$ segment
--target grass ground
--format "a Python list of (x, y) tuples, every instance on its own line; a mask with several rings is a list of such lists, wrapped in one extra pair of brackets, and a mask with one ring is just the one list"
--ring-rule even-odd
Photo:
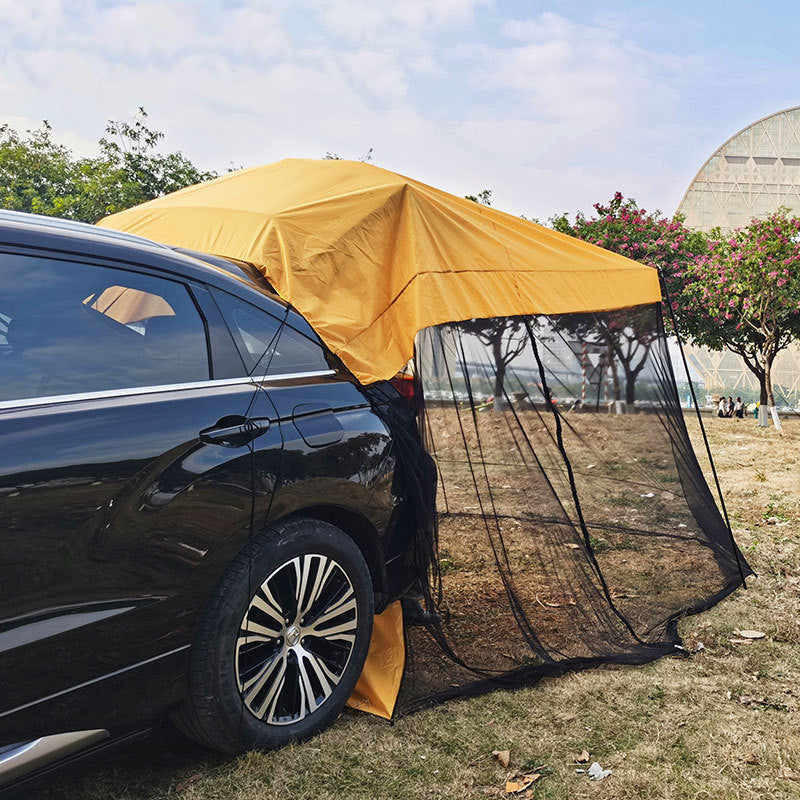
[[(51, 782), (42, 797), (81, 800), (156, 798), (263, 800), (270, 798), (476, 798), (505, 796), (505, 779), (517, 770), (544, 766), (529, 796), (539, 798), (710, 798), (800, 798), (800, 419), (787, 419), (785, 435), (758, 429), (749, 421), (712, 419), (708, 421), (709, 437), (737, 539), (759, 577), (708, 613), (682, 621), (681, 630), (691, 658), (668, 658), (643, 667), (598, 669), (545, 681), (532, 688), (447, 703), (389, 724), (364, 714), (348, 710), (334, 727), (311, 741), (272, 753), (251, 753), (235, 759), (218, 756), (186, 743), (166, 726), (147, 741)], [(602, 782), (591, 782), (573, 759), (584, 749), (613, 774)], [(492, 754), (493, 750), (510, 750), (510, 765), (506, 770)], [(764, 631), (765, 638), (753, 640), (738, 635), (740, 630)], [(690, 420), (696, 445), (698, 432)]]

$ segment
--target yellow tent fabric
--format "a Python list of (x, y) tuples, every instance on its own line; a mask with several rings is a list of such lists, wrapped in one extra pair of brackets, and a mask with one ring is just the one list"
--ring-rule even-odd
[(503, 212), (458, 197), (373, 165), (346, 160), (288, 160), (243, 170), (173, 193), (103, 219), (99, 225), (141, 235), (167, 244), (247, 261), (257, 266), (281, 296), (301, 312), (325, 342), (363, 384), (392, 377), (411, 359), (416, 332), (436, 324), (485, 317), (609, 310), (660, 301), (660, 289), (656, 270), (589, 244)]
[(403, 617), (400, 601), (396, 601), (374, 618), (372, 638), (366, 661), (358, 682), (346, 705), (387, 719), (391, 719), (403, 675), (405, 660)]

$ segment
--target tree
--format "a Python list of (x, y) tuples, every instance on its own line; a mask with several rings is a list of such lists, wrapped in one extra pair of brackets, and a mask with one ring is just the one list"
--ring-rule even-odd
[[(590, 219), (579, 212), (571, 223), (566, 213), (552, 219), (551, 224), (554, 229), (641, 262), (660, 270), (672, 300), (672, 310), (681, 309), (679, 324), (684, 334), (689, 334), (708, 319), (699, 308), (685, 314), (683, 307), (687, 273), (701, 253), (707, 252), (705, 234), (687, 229), (679, 215), (672, 219), (665, 218), (658, 211), (649, 213), (630, 198), (626, 199), (617, 191), (609, 202), (594, 204), (595, 213)], [(608, 360), (612, 375), (616, 376), (616, 362), (620, 363), (626, 379), (625, 398), (628, 405), (635, 403), (635, 382), (645, 365), (657, 333), (650, 310), (642, 310), (598, 316), (598, 322), (590, 326), (593, 336), (601, 336), (608, 346)], [(585, 323), (573, 332), (580, 335)], [(619, 399), (615, 386), (615, 400)]]
[(75, 161), (69, 149), (54, 142), (52, 138), (52, 128), (45, 119), (40, 128), (27, 131), (24, 137), (7, 125), (0, 126), (0, 206), (7, 209), (56, 216), (70, 217), (75, 198), (78, 177)]
[[(488, 319), (476, 319), (463, 323), (464, 330), (475, 336), (485, 345), (490, 348), (495, 367), (493, 410), (499, 410), (503, 408), (505, 378), (508, 366), (524, 350), (527, 339), (526, 327), (522, 318), (516, 317), (497, 317)], [(487, 188), (475, 195), (468, 195), (464, 198), (482, 205), (490, 206), (492, 191)]]
[[(565, 314), (553, 319), (558, 329), (580, 342), (604, 349), (602, 357), (603, 370), (610, 369), (615, 401), (621, 401), (622, 397), (617, 368), (619, 363), (625, 378), (625, 403), (628, 408), (634, 408), (636, 397), (636, 382), (647, 362), (650, 351), (658, 336), (658, 330), (652, 307), (635, 308), (592, 314)], [(622, 413), (622, 408), (618, 406), (617, 413)]]
[(767, 410), (769, 406), (775, 426), (780, 430), (780, 422), (775, 408), (772, 379), (772, 365), (777, 354), (800, 335), (800, 219), (789, 217), (786, 209), (781, 209), (765, 219), (758, 220), (726, 237), (715, 231), (709, 239), (706, 252), (697, 258), (689, 272), (684, 296), (692, 316), (706, 315), (707, 324), (694, 332), (694, 340), (715, 350), (726, 347), (741, 357), (746, 365), (758, 377), (760, 388), (759, 426), (768, 426)]
[(492, 191), (488, 189), (484, 189), (476, 195), (469, 195), (465, 196), (465, 199), (470, 200), (477, 203), (481, 205), (491, 206), (491, 201)]
[[(371, 146), (365, 154), (356, 159), (364, 163), (369, 163), (373, 161), (373, 149)], [(336, 153), (328, 150), (321, 160), (343, 160), (343, 158)]]
[(67, 148), (54, 142), (51, 127), (45, 120), (40, 128), (20, 134), (6, 125), (0, 128), (0, 206), (10, 209), (67, 218), (92, 223), (107, 215), (176, 190), (216, 177), (216, 172), (202, 171), (180, 152), (161, 154), (157, 148), (164, 134), (147, 127), (147, 112), (142, 107), (131, 123), (108, 121), (104, 137), (99, 140), (99, 156), (79, 159)]
[(496, 317), (487, 319), (474, 319), (460, 324), (464, 331), (478, 338), (480, 342), (490, 349), (495, 366), (493, 410), (503, 409), (505, 379), (508, 366), (524, 349), (527, 342), (527, 331), (524, 320), (519, 317)]

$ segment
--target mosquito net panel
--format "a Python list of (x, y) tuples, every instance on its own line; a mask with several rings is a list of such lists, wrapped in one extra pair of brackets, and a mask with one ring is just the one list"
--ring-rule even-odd
[(675, 651), (680, 645), (676, 622), (684, 615), (705, 609), (739, 586), (750, 570), (736, 546), (707, 485), (687, 435), (658, 303), (604, 313), (482, 319), (427, 328), (417, 337), (416, 358), (418, 418), (424, 451), (406, 437), (398, 452), (407, 478), (418, 487), (416, 566), (429, 577), (419, 587), (426, 616), (406, 620), (407, 666), (397, 706), (399, 714), (449, 697), (532, 683), (544, 676), (607, 662), (641, 663)]

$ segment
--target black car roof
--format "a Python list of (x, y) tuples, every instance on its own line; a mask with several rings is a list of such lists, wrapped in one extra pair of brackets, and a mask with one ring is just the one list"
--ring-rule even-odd
[(6, 222), (14, 225), (31, 226), (37, 229), (49, 229), (66, 233), (78, 238), (83, 236), (100, 237), (101, 239), (118, 241), (163, 249), (170, 249), (165, 245), (161, 244), (127, 233), (99, 227), (82, 222), (4, 209), (0, 209), (0, 223)]
[(271, 292), (267, 281), (259, 282), (236, 262), (232, 261), (223, 266), (218, 262), (227, 260), (217, 256), (209, 256), (207, 262), (203, 253), (183, 253), (166, 245), (130, 234), (74, 221), (0, 209), (0, 245), (41, 249), (69, 254), (78, 254), (127, 262), (175, 273), (183, 277), (209, 283), (223, 289), (241, 294), (242, 288), (248, 288), (285, 306), (278, 296)]

